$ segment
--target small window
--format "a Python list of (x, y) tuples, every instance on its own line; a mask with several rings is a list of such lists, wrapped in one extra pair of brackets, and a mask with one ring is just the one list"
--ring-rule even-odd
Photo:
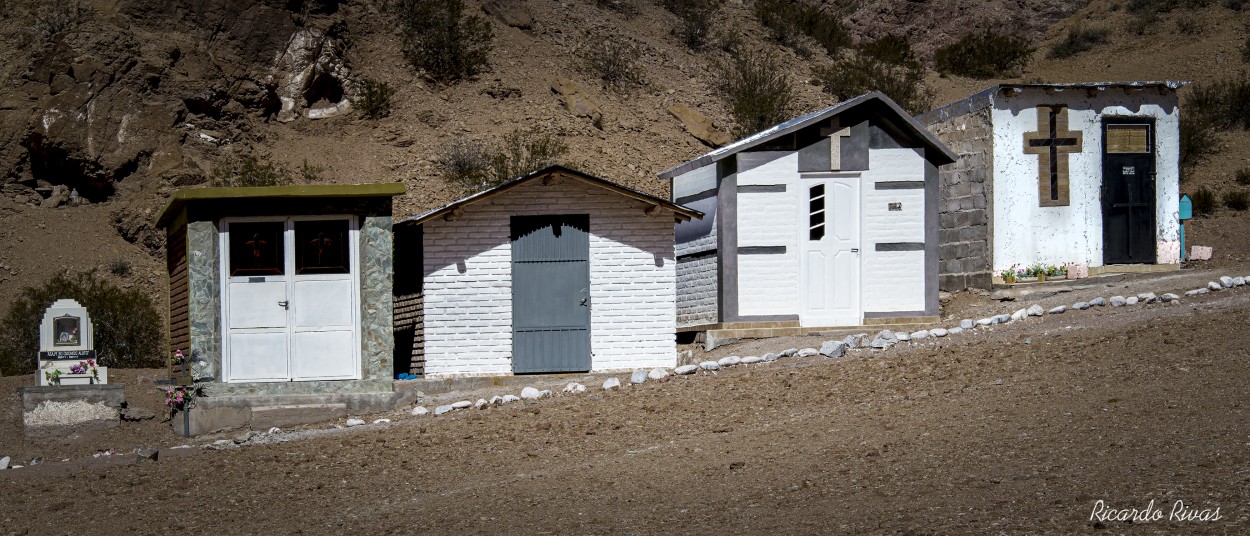
[(230, 276), (284, 275), (284, 249), (283, 236), (285, 223), (280, 221), (273, 222), (260, 222), (232, 223), (229, 227)]
[(824, 184), (819, 184), (809, 188), (809, 240), (814, 241), (821, 240), (825, 235), (825, 211)]
[(347, 220), (330, 220), (298, 221), (294, 223), (296, 275), (321, 274), (343, 274), (350, 273), (349, 254), (349, 225)]

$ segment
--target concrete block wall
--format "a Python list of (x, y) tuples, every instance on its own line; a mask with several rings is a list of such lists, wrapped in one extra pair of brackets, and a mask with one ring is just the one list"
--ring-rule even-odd
[(548, 186), (534, 180), (493, 198), (465, 207), (464, 215), (450, 223), (439, 218), (424, 224), (424, 298), (425, 372), (428, 377), (467, 375), (511, 375), (512, 337), (510, 215), (590, 214), (591, 351), (593, 371), (675, 365), (675, 300), (676, 275), (672, 213), (662, 210), (649, 217), (643, 211), (645, 204), (575, 180), (561, 179)]
[(715, 248), (704, 252), (681, 257), (677, 260), (676, 271), (676, 287), (680, 289), (677, 295), (677, 327), (685, 327), (716, 323), (718, 319), (717, 310), (718, 289), (717, 284), (717, 271), (718, 259)]
[(946, 291), (956, 291), (968, 288), (990, 288), (992, 252), (989, 239), (991, 235), (990, 206), (992, 197), (993, 137), (990, 110), (984, 109), (929, 126), (929, 130), (960, 156), (956, 162), (939, 168), (939, 289)]

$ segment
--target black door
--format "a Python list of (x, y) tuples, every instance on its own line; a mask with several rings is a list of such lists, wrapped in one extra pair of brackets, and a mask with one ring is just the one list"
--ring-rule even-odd
[(515, 216), (511, 218), (512, 284), (513, 310), (513, 373), (539, 373), (589, 371), (591, 366), (590, 345), (590, 320), (588, 215), (552, 215), (548, 216)]
[(1106, 120), (1103, 124), (1103, 182), (1102, 193), (1104, 264), (1154, 263), (1156, 259), (1156, 217), (1154, 136), (1152, 123)]

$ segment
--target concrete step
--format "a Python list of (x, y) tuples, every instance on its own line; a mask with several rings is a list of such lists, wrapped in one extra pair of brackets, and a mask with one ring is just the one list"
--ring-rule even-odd
[(259, 406), (251, 408), (251, 419), (250, 428), (257, 430), (266, 430), (272, 427), (285, 427), (346, 418), (348, 412), (346, 403), (322, 403), (314, 404)]
[(710, 330), (706, 333), (705, 350), (710, 350), (739, 339), (753, 339), (798, 336), (835, 336), (840, 337), (850, 334), (867, 333), (871, 336), (880, 331), (888, 329), (894, 331), (916, 331), (937, 325), (938, 317), (920, 317), (917, 322), (848, 326), (791, 327), (779, 328), (731, 329)]

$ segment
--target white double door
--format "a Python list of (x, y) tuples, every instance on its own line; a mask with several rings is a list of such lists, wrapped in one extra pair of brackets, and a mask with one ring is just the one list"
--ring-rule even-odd
[(226, 382), (266, 382), (359, 379), (361, 372), (359, 334), (359, 271), (356, 222), (354, 217), (298, 217), (225, 220), (221, 229), (223, 336), (223, 376)]
[(860, 178), (856, 176), (825, 176), (811, 177), (805, 175), (800, 183), (800, 206), (807, 208), (806, 225), (800, 225), (800, 243), (801, 301), (800, 324), (805, 327), (856, 326), (863, 322), (861, 303), (860, 206)]

